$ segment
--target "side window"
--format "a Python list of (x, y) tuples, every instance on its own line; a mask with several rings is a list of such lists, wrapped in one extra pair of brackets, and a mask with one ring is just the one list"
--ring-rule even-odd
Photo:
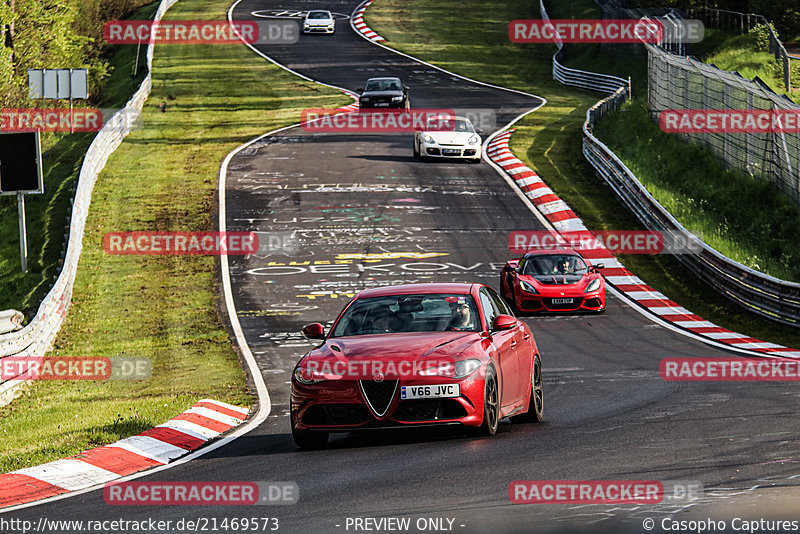
[(514, 315), (513, 313), (503, 299), (493, 290), (489, 287), (488, 291), (494, 302), (496, 307), (500, 314), (509, 315), (513, 317)]
[(483, 287), (480, 291), (480, 297), (483, 313), (487, 326), (487, 330), (491, 331), (493, 322), (496, 316), (500, 314), (493, 300)]

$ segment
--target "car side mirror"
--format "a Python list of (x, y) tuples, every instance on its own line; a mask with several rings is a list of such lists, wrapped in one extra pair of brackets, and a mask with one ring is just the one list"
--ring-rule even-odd
[(482, 129), (477, 129), (475, 130), (478, 135), (482, 135), (486, 132)]
[(600, 264), (593, 265), (592, 268), (593, 271), (596, 272), (601, 269), (604, 269), (605, 267), (604, 263), (598, 263)]
[(493, 331), (506, 330), (513, 328), (517, 325), (517, 319), (509, 315), (500, 314), (493, 320), (492, 329)]
[(309, 339), (324, 339), (325, 335), (323, 325), (319, 323), (312, 323), (303, 327), (302, 332), (305, 337)]
[(411, 88), (407, 86), (403, 86), (403, 89), (407, 91), (411, 90), (409, 89)]
[(355, 91), (358, 95), (359, 94), (363, 93), (363, 89), (360, 88)]

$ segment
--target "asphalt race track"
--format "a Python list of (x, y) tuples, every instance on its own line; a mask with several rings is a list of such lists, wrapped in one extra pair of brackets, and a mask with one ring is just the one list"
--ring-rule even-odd
[[(305, 323), (331, 321), (355, 291), (368, 287), (406, 282), (477, 281), (499, 288), (498, 272), (508, 257), (507, 232), (544, 228), (517, 193), (489, 164), (418, 162), (412, 158), (411, 134), (318, 134), (295, 127), (258, 141), (234, 156), (227, 170), (227, 230), (260, 232), (262, 247), (257, 256), (229, 258), (235, 305), (249, 345), (266, 379), (272, 403), (270, 417), (257, 430), (197, 460), (137, 480), (296, 481), (301, 501), (292, 506), (252, 507), (107, 506), (100, 490), (5, 514), (17, 518), (103, 519), (279, 517), (281, 533), (345, 533), (347, 517), (388, 517), (443, 518), (454, 532), (642, 532), (643, 519), (654, 518), (659, 533), (663, 517), (723, 513), (729, 523), (734, 511), (718, 508), (759, 493), (755, 486), (794, 486), (800, 457), (798, 392), (794, 383), (678, 383), (661, 381), (657, 368), (663, 357), (704, 357), (732, 355), (659, 326), (610, 294), (607, 313), (599, 315), (527, 317), (543, 356), (546, 419), (542, 425), (502, 423), (496, 437), (473, 439), (456, 430), (386, 431), (332, 436), (328, 450), (299, 453), (291, 438), (288, 413), (289, 380), (294, 363), (313, 345), (298, 333)], [(348, 21), (339, 20), (335, 36), (301, 36), (299, 44), (258, 48), (277, 62), (317, 81), (356, 91), (368, 77), (394, 75), (410, 86), (413, 107), (490, 110), (497, 122), (482, 138), (543, 103), (538, 98), (469, 82), (374, 45), (351, 31)], [(513, 480), (692, 480), (705, 486), (706, 497), (689, 505), (681, 501), (650, 505), (517, 505), (509, 502), (508, 487)], [(358, 1), (244, 0), (234, 9), (235, 20), (252, 20), (255, 10), (322, 8), (350, 14)], [(445, 532), (449, 529), (412, 529), (408, 532)]]

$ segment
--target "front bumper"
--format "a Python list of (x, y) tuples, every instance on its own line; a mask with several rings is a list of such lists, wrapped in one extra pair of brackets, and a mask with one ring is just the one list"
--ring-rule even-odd
[(359, 101), (359, 107), (362, 109), (374, 109), (378, 110), (387, 109), (404, 109), (406, 106), (405, 101), (393, 102), (389, 102), (379, 101), (381, 102), (371, 101), (367, 102)]
[(313, 26), (305, 27), (304, 25), (303, 32), (304, 34), (315, 33), (329, 34), (333, 34), (335, 30), (335, 26), (330, 26), (324, 25), (326, 26)]
[(427, 144), (423, 142), (420, 145), (420, 154), (424, 156), (445, 159), (481, 159), (482, 155), (482, 149), (480, 143), (473, 145), (450, 146), (434, 144)]
[[(315, 430), (334, 432), (345, 432), (367, 429), (459, 424), (469, 426), (480, 426), (483, 416), (484, 379), (477, 373), (460, 381), (431, 379), (427, 380), (401, 380), (384, 415), (378, 415), (375, 410), (367, 401), (364, 391), (357, 380), (339, 380), (310, 385), (304, 385), (293, 381), (291, 395), (291, 420), (296, 431)], [(460, 384), (460, 396), (454, 398), (402, 400), (400, 392), (400, 386), (438, 384), (450, 384), (456, 382)]]
[[(606, 293), (604, 287), (598, 290), (588, 293), (573, 293), (565, 292), (565, 295), (551, 296), (547, 295), (533, 294), (523, 291), (519, 291), (516, 295), (516, 306), (520, 311), (531, 312), (578, 312), (582, 311), (591, 312), (596, 312), (604, 310), (606, 305)], [(571, 303), (556, 302), (561, 299), (569, 299), (573, 299)]]

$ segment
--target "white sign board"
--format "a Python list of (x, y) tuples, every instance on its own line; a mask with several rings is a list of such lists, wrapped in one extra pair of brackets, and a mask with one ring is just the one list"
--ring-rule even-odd
[(88, 69), (28, 69), (29, 97), (33, 99), (88, 99)]

